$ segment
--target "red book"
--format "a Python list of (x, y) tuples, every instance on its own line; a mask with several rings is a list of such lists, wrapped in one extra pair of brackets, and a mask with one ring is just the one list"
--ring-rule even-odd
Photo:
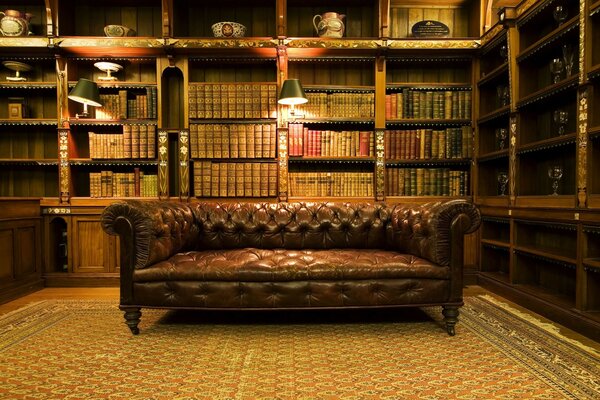
[(369, 154), (369, 146), (370, 132), (366, 131), (361, 131), (360, 134), (360, 140), (359, 144), (360, 156), (368, 156)]

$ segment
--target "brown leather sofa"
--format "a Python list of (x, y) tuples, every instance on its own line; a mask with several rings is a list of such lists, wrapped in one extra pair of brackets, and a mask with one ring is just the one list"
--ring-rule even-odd
[(477, 229), (481, 220), (478, 208), (462, 200), (426, 204), (340, 203), (312, 202), (286, 203), (218, 203), (144, 202), (131, 200), (112, 204), (103, 211), (102, 226), (107, 233), (120, 235), (121, 267), (120, 307), (125, 313), (126, 323), (134, 334), (138, 333), (142, 307), (174, 309), (275, 309), (424, 306), (441, 305), (448, 334), (454, 335), (463, 288), (463, 235)]

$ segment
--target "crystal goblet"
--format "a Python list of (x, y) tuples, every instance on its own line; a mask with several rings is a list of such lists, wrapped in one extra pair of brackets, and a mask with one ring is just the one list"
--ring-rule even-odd
[(501, 150), (505, 148), (505, 142), (508, 136), (508, 129), (504, 128), (498, 128), (495, 133), (496, 139), (497, 140), (498, 148)]
[(560, 165), (555, 165), (548, 168), (548, 176), (552, 181), (552, 189), (553, 191), (551, 195), (558, 195), (558, 192), (559, 182), (563, 175), (563, 169)]
[(555, 110), (553, 113), (553, 119), (555, 123), (559, 127), (557, 131), (559, 136), (561, 136), (565, 134), (566, 126), (568, 122), (568, 112), (563, 110)]
[(508, 175), (506, 172), (502, 171), (500, 172), (499, 172), (497, 176), (497, 180), (499, 184), (499, 195), (501, 196), (505, 196), (506, 194), (506, 188), (508, 181)]
[(553, 83), (558, 83), (561, 79), (562, 72), (564, 65), (564, 63), (562, 59), (558, 58), (554, 58), (551, 62), (550, 67), (552, 78)]
[(566, 6), (562, 5), (558, 5), (554, 8), (553, 12), (553, 16), (555, 20), (559, 25), (560, 26), (567, 18), (568, 14), (568, 10)]
[(573, 47), (569, 44), (564, 44), (562, 47), (562, 51), (566, 76), (567, 77), (571, 76), (573, 68), (574, 62), (574, 54)]

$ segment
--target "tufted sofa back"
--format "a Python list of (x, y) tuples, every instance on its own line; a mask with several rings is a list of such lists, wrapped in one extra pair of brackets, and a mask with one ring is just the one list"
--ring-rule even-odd
[(190, 204), (199, 230), (198, 241), (198, 249), (217, 249), (250, 247), (270, 249), (278, 248), (297, 249), (364, 248), (385, 248), (386, 233), (390, 220), (390, 209), (384, 204), (351, 203), (300, 202), (296, 203), (200, 203)]

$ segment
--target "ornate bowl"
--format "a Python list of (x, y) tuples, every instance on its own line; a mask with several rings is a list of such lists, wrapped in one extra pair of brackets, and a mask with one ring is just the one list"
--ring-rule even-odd
[(106, 25), (104, 28), (104, 32), (107, 37), (122, 37), (135, 36), (135, 30), (132, 29), (122, 25), (118, 25), (112, 24), (110, 25)]
[(246, 32), (246, 27), (240, 23), (227, 21), (219, 22), (212, 25), (212, 30), (215, 37), (244, 37)]

